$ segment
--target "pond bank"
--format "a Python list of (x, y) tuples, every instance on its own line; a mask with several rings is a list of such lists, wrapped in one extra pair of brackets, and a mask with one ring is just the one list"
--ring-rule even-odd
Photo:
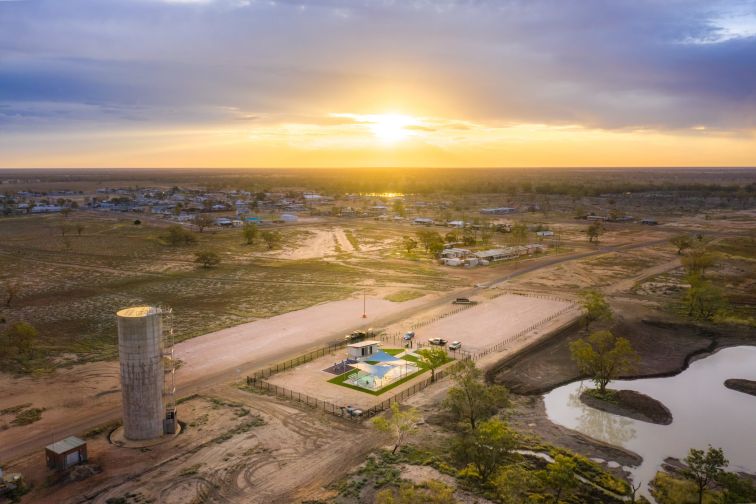
[(660, 402), (644, 394), (631, 390), (606, 390), (612, 394), (609, 400), (598, 397), (589, 390), (580, 393), (580, 400), (585, 404), (599, 410), (654, 424), (665, 425), (672, 423), (673, 417), (669, 409)]
[(754, 396), (756, 396), (756, 381), (752, 380), (740, 379), (726, 379), (724, 385), (728, 388), (740, 392)]

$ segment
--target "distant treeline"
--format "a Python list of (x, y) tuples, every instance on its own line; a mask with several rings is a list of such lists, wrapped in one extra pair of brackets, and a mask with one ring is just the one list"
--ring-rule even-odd
[(104, 187), (142, 187), (160, 185), (202, 186), (212, 190), (239, 189), (254, 192), (277, 190), (311, 190), (333, 195), (352, 193), (458, 194), (524, 194), (563, 195), (577, 197), (624, 193), (675, 192), (695, 196), (752, 197), (756, 192), (756, 169), (669, 169), (506, 169), (356, 168), (352, 169), (242, 169), (110, 170), (78, 170), (74, 171), (34, 170), (18, 170), (0, 173), (1, 177), (41, 180), (48, 184), (59, 182), (95, 182)]

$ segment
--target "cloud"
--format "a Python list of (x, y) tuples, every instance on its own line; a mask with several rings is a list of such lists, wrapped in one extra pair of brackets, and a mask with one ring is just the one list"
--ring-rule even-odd
[(1, 2), (0, 17), (0, 103), (17, 112), (0, 120), (3, 129), (39, 127), (46, 121), (56, 127), (67, 121), (92, 124), (143, 121), (155, 124), (190, 122), (209, 123), (237, 120), (247, 115), (267, 122), (301, 116), (324, 118), (336, 110), (370, 115), (393, 109), (421, 115), (456, 118), (497, 125), (515, 123), (580, 124), (590, 128), (683, 130), (698, 126), (727, 131), (756, 128), (756, 38), (750, 22), (756, 15), (756, 3), (750, 1), (548, 0), (407, 1), (367, 0), (359, 3), (345, 0), (286, 1), (196, 0), (40, 0), (33, 2)]

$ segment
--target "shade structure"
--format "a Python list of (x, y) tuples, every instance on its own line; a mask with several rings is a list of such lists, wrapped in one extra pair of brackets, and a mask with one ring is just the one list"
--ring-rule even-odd
[(390, 363), (398, 361), (402, 365), (405, 361), (383, 351), (379, 351), (370, 356), (369, 356), (368, 360), (372, 362)]

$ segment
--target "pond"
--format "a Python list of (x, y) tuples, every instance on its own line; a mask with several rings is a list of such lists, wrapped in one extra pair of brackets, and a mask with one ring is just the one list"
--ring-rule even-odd
[(551, 421), (583, 433), (593, 438), (626, 448), (643, 456), (641, 466), (628, 468), (636, 484), (642, 481), (644, 495), (648, 495), (647, 486), (666, 457), (684, 458), (691, 447), (704, 449), (710, 444), (724, 449), (726, 458), (730, 461), (729, 470), (756, 473), (756, 397), (726, 388), (723, 382), (730, 377), (756, 380), (756, 347), (741, 346), (723, 349), (705, 358), (692, 362), (686, 370), (673, 377), (615, 381), (611, 383), (610, 388), (635, 390), (660, 401), (670, 409), (674, 421), (669, 425), (656, 425), (600, 411), (585, 405), (579, 399), (580, 392), (593, 384), (589, 382), (574, 382), (550, 391), (544, 398), (547, 415)]

